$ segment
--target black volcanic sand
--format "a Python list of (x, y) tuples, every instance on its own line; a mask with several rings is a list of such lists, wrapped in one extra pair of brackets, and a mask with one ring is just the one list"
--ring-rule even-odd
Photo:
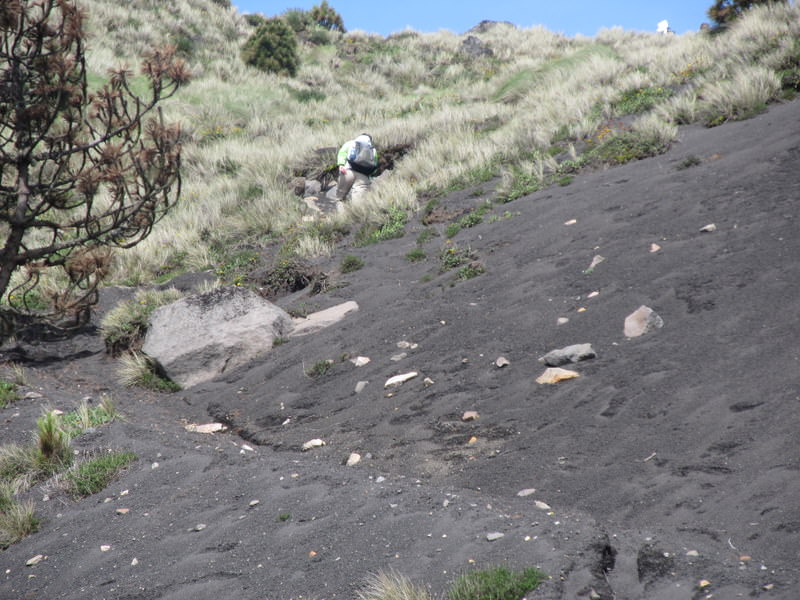
[[(343, 248), (325, 264), (332, 290), (313, 296), (303, 292), (276, 301), (286, 309), (314, 311), (355, 299), (360, 309), (323, 332), (284, 343), (251, 364), (210, 383), (169, 395), (120, 388), (100, 337), (91, 329), (69, 341), (20, 343), (3, 356), (20, 362), (40, 399), (24, 399), (0, 411), (2, 441), (28, 443), (43, 406), (71, 410), (84, 398), (110, 394), (125, 418), (74, 439), (76, 451), (132, 450), (140, 459), (102, 493), (75, 503), (52, 482), (25, 495), (37, 501), (40, 531), (0, 553), (0, 599), (268, 600), (354, 598), (369, 572), (396, 571), (441, 597), (455, 577), (474, 568), (538, 566), (551, 577), (528, 599), (657, 599), (800, 598), (800, 142), (800, 102), (793, 101), (747, 121), (714, 128), (687, 127), (668, 154), (576, 178), (570, 185), (541, 191), (493, 209), (480, 225), (460, 231), (451, 242), (474, 252), (487, 273), (464, 282), (438, 268), (444, 233), (421, 245), (428, 259), (413, 263), (406, 259), (424, 226), (414, 220), (404, 238), (360, 248)], [(571, 366), (581, 377), (551, 385), (535, 383), (546, 367), (537, 360), (550, 350), (590, 342), (598, 356)], [(490, 184), (445, 198), (437, 215), (453, 220), (492, 196)], [(663, 327), (629, 340), (622, 331), (625, 317), (643, 304), (663, 318)], [(185, 424), (224, 421), (231, 429), (217, 434), (188, 433)], [(363, 269), (337, 277), (334, 270), (348, 253), (364, 259)], [(304, 371), (323, 359), (335, 361), (327, 375), (311, 379)], [(397, 388), (383, 387), (389, 377), (413, 371), (419, 375)], [(302, 444), (317, 437), (327, 445), (303, 453)], [(102, 308), (125, 294), (109, 289)], [(354, 467), (343, 464), (354, 451), (363, 457)], [(359, 356), (372, 360), (358, 368), (347, 359)], [(478, 411), (478, 420), (462, 421), (464, 411)], [(25, 564), (37, 554), (45, 557), (33, 567)], [(587, 273), (595, 255), (606, 259)]]

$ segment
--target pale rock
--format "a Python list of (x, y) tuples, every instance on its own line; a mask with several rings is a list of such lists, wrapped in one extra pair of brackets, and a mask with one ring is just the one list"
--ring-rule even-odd
[(195, 527), (190, 530), (191, 531), (199, 532), (202, 531), (207, 528), (207, 525), (203, 523), (198, 523)]
[(354, 466), (358, 464), (361, 460), (361, 455), (357, 453), (353, 452), (354, 453), (351, 453), (346, 462), (346, 466)]
[(26, 562), (26, 566), (33, 566), (39, 563), (44, 559), (44, 555), (40, 554), (38, 554), (31, 558)]
[(111, 546), (109, 545), (101, 545), (100, 548), (101, 552), (107, 552), (111, 550)]
[(425, 377), (423, 381), (424, 386), (427, 387), (428, 387), (434, 384), (436, 382), (429, 377)]
[(565, 317), (559, 317), (557, 320), (557, 325), (563, 325), (569, 322), (569, 319)]
[(526, 497), (531, 495), (535, 493), (537, 489), (533, 488), (527, 488), (517, 492), (517, 496), (522, 497)]
[(697, 557), (699, 556), (699, 552), (696, 550), (691, 550), (686, 552), (686, 556), (693, 557)]
[(305, 317), (300, 317), (292, 319), (293, 327), (288, 337), (297, 337), (313, 333), (339, 322), (346, 316), (359, 310), (358, 304), (353, 301), (348, 301), (330, 308), (312, 313)]
[(325, 446), (325, 442), (322, 439), (316, 438), (306, 442), (302, 446), (302, 450), (305, 451), (315, 448)]
[(564, 225), (569, 226), (573, 225), (577, 223), (577, 220), (575, 219), (570, 219), (564, 223)]
[(31, 400), (40, 399), (44, 397), (41, 393), (34, 391), (30, 391), (26, 393), (25, 393), (23, 397), (23, 398), (27, 400)]
[(504, 534), (500, 532), (493, 532), (486, 535), (486, 539), (491, 542), (491, 541), (495, 541), (500, 539), (504, 537)]
[(462, 416), (462, 421), (471, 421), (475, 420), (479, 418), (479, 414), (477, 411), (471, 410), (473, 411), (465, 411)]
[(156, 309), (152, 314), (142, 350), (148, 356), (155, 360), (168, 378), (186, 388), (208, 381), (249, 361), (272, 348), (275, 339), (286, 336), (292, 329), (292, 319), (285, 311), (248, 289), (226, 285), (201, 294), (192, 295)]
[(626, 317), (624, 324), (624, 335), (629, 338), (640, 336), (653, 330), (663, 327), (663, 319), (650, 308), (643, 305)]
[(551, 510), (551, 507), (546, 503), (542, 501), (538, 500), (537, 499), (534, 503), (534, 504), (536, 508), (542, 510), (547, 511)]
[(190, 432), (209, 434), (217, 432), (225, 431), (227, 427), (221, 423), (215, 423), (199, 424), (189, 424), (185, 426), (185, 429)]
[(364, 366), (369, 363), (371, 359), (367, 357), (363, 356), (359, 356), (354, 358), (350, 360), (356, 367), (360, 367)]
[(402, 385), (405, 382), (418, 376), (418, 372), (414, 371), (406, 373), (397, 375), (390, 378), (386, 381), (384, 386), (385, 388)]
[(400, 361), (406, 358), (407, 357), (407, 353), (403, 352), (392, 356), (389, 360), (396, 362)]
[(502, 368), (511, 364), (509, 360), (505, 357), (501, 356), (496, 359), (495, 364), (496, 368)]
[(418, 344), (410, 342), (404, 340), (397, 343), (397, 347), (403, 349), (416, 349), (418, 346)]
[(253, 500), (249, 503), (249, 507), (254, 507), (260, 504), (260, 500)]
[(715, 224), (711, 223), (711, 224), (706, 225), (699, 230), (702, 232), (712, 232), (716, 230), (717, 228)]
[(581, 376), (577, 372), (557, 367), (549, 367), (536, 380), (537, 383), (542, 384), (554, 384), (558, 382), (575, 378)]
[(569, 363), (574, 363), (590, 359), (595, 358), (596, 354), (590, 343), (585, 343), (571, 345), (560, 349), (552, 350), (538, 360), (548, 366), (555, 367)]
[(137, 566), (139, 563), (138, 559), (135, 557), (134, 557), (131, 562), (131, 566)]
[(355, 391), (356, 393), (360, 393), (365, 389), (368, 384), (368, 381), (358, 381), (355, 387)]
[(655, 253), (661, 250), (661, 246), (655, 243), (652, 243), (650, 247), (650, 251), (651, 253)]
[(595, 267), (605, 260), (605, 257), (604, 257), (600, 255), (595, 255), (592, 260), (589, 266), (586, 270), (585, 272), (588, 273), (592, 272)]
[(126, 508), (117, 508), (116, 511), (117, 514), (124, 515), (129, 513), (130, 509)]

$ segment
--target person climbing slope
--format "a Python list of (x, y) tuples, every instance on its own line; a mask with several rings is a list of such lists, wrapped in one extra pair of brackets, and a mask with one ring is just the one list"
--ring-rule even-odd
[(337, 209), (342, 210), (344, 201), (352, 190), (351, 198), (356, 201), (366, 192), (370, 185), (370, 176), (377, 169), (378, 161), (378, 153), (369, 134), (363, 133), (354, 139), (344, 143), (339, 150), (337, 157), (337, 164), (339, 168), (339, 177), (337, 187)]

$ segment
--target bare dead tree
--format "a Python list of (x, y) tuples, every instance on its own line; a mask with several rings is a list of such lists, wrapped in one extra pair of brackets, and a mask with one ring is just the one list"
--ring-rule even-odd
[[(165, 123), (156, 104), (172, 95), (190, 79), (189, 71), (169, 47), (154, 50), (143, 59), (142, 73), (149, 82), (149, 93), (142, 99), (131, 90), (132, 73), (126, 69), (110, 70), (108, 81), (96, 91), (89, 90), (85, 60), (85, 15), (72, 0), (1, 0), (0, 5), (0, 244), (0, 295), (5, 316), (32, 313), (83, 318), (97, 298), (97, 286), (108, 273), (112, 248), (129, 248), (142, 241), (180, 196), (180, 127)], [(45, 270), (61, 268), (66, 275), (64, 288), (49, 294), (45, 311), (40, 294), (34, 293)]]

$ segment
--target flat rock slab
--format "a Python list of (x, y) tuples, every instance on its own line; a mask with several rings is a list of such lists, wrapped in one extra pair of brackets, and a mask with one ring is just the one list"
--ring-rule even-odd
[(354, 301), (349, 301), (311, 314), (306, 317), (292, 319), (293, 328), (288, 337), (297, 337), (316, 332), (340, 321), (349, 314), (359, 310), (359, 305)]

